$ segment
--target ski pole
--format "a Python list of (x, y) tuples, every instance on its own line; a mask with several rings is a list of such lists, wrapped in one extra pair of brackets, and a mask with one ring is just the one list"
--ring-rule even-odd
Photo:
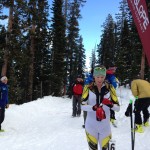
[(131, 138), (132, 150), (134, 150), (134, 135), (133, 122), (132, 111), (133, 111), (132, 107), (132, 103), (133, 101), (131, 99), (129, 104), (130, 106), (130, 114), (131, 128)]
[(134, 125), (133, 136), (134, 140), (133, 141), (133, 150), (134, 150), (135, 142), (135, 117), (134, 120)]
[[(134, 150), (135, 142), (135, 125), (136, 127), (135, 122), (135, 117), (134, 120), (134, 131), (133, 132), (134, 136), (132, 137), (134, 137), (133, 150)], [(138, 98), (138, 97), (137, 95), (135, 98), (135, 102)]]

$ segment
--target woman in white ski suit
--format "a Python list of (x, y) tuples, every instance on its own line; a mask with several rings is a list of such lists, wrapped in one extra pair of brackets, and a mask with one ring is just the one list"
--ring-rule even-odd
[[(105, 83), (106, 69), (104, 66), (96, 66), (94, 69), (93, 75), (95, 80), (95, 82), (90, 85), (86, 85), (84, 88), (83, 92), (82, 97), (81, 107), (83, 111), (87, 111), (87, 115), (85, 125), (85, 129), (88, 143), (89, 147), (89, 150), (98, 150), (98, 142), (100, 146), (100, 150), (106, 150), (108, 146), (109, 141), (111, 138), (110, 116), (110, 107), (112, 110), (119, 111), (119, 109), (120, 109), (118, 101), (115, 91), (113, 91), (113, 95), (115, 95), (116, 96), (116, 100), (114, 97), (115, 100), (112, 99), (112, 93), (109, 84)], [(97, 122), (97, 117), (100, 117), (100, 120), (98, 121)], [(102, 107), (99, 109), (103, 109), (98, 112), (99, 107)], [(99, 99), (99, 103), (98, 104), (97, 99)], [(99, 115), (99, 116), (97, 115), (98, 113)]]

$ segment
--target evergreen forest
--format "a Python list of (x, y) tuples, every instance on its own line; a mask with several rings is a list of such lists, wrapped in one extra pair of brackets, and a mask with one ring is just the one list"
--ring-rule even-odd
[[(9, 95), (10, 103), (21, 104), (35, 100), (35, 99), (50, 95), (55, 96), (71, 95), (72, 85), (77, 75), (81, 75), (85, 78), (85, 73), (86, 51), (84, 47), (83, 38), (80, 34), (80, 26), (79, 22), (82, 18), (81, 11), (85, 4), (86, 6), (86, 0), (52, 0), (51, 6), (48, 0), (3, 0), (0, 3), (0, 60), (1, 76), (7, 75), (8, 79)], [(150, 70), (145, 56), (143, 53), (142, 43), (141, 42), (128, 5), (126, 0), (121, 0), (119, 10), (114, 19), (109, 13), (102, 27), (102, 33), (96, 46), (95, 50), (91, 52), (91, 68), (96, 64), (102, 64), (107, 67), (111, 64), (115, 64), (117, 68), (116, 76), (122, 84), (129, 84), (134, 75), (141, 74), (144, 79), (150, 80)], [(148, 10), (150, 13), (150, 0), (146, 0)], [(98, 21), (101, 18), (97, 18)]]

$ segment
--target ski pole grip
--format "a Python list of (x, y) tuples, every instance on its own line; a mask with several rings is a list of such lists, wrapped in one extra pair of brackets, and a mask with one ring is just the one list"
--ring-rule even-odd
[(129, 103), (132, 104), (133, 101), (132, 100), (131, 98)]

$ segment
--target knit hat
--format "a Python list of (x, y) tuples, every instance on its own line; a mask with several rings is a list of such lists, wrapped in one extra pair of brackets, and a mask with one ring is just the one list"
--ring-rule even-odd
[(94, 66), (93, 76), (106, 76), (106, 68), (103, 66), (96, 66), (95, 68)]
[(1, 76), (1, 81), (7, 80), (9, 79), (5, 76), (3, 76), (2, 78)]

